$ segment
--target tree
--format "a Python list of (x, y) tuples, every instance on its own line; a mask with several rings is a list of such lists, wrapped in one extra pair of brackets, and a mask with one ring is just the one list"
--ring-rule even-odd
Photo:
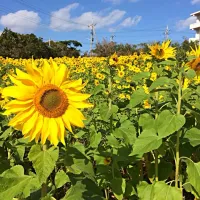
[(51, 47), (48, 46), (48, 43), (44, 42), (42, 38), (38, 38), (33, 34), (22, 34), (16, 33), (6, 28), (5, 28), (1, 35), (0, 36), (0, 56), (6, 57), (17, 58), (31, 58), (32, 56), (35, 58), (40, 58), (59, 57), (66, 56), (73, 57), (71, 56), (77, 57), (80, 55), (80, 51), (77, 47), (82, 47), (81, 43), (75, 40), (68, 40), (55, 42), (53, 41), (52, 40)]

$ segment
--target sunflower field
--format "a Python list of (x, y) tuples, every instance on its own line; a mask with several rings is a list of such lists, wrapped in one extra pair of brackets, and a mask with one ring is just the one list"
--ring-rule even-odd
[(159, 44), (149, 45), (149, 53), (135, 53), (130, 56), (117, 56), (116, 53), (109, 57), (94, 57), (35, 59), (16, 59), (0, 57), (1, 88), (0, 99), (1, 108), (0, 135), (0, 199), (9, 200), (104, 200), (181, 200), (200, 199), (200, 67), (200, 45), (186, 52), (187, 58), (181, 61), (176, 59), (176, 49), (170, 46), (169, 40)]

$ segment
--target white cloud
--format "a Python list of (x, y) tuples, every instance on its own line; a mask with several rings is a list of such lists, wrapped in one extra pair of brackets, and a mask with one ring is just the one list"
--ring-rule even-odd
[(134, 26), (138, 24), (141, 20), (142, 18), (142, 16), (136, 16), (132, 18), (130, 17), (126, 18), (120, 25), (120, 26), (127, 27)]
[(109, 26), (114, 24), (123, 18), (126, 13), (126, 11), (116, 9), (107, 13), (103, 11), (97, 12), (86, 12), (77, 17), (71, 17), (70, 12), (74, 9), (76, 9), (79, 5), (78, 3), (74, 3), (67, 6), (51, 13), (51, 17), (50, 28), (57, 31), (62, 31), (83, 30), (88, 30), (88, 25), (92, 23), (96, 23), (96, 28), (109, 27)]
[(192, 0), (191, 3), (191, 4), (195, 5), (193, 4), (196, 4), (200, 3), (200, 0)]
[(0, 35), (1, 35), (3, 31), (0, 30)]
[(38, 14), (38, 13), (31, 11), (24, 10), (20, 10), (14, 13), (10, 13), (6, 15), (1, 16), (0, 20), (0, 24), (12, 30), (13, 31), (21, 33), (28, 33), (32, 32), (37, 29), (40, 23), (40, 19), (41, 20)]
[(105, 2), (110, 2), (115, 5), (119, 4), (123, 1), (121, 0), (102, 0)]
[(188, 29), (190, 25), (191, 24), (195, 22), (196, 21), (196, 17), (191, 16), (191, 17), (186, 18), (188, 19), (183, 20), (179, 20), (176, 24), (177, 29), (180, 31), (186, 29)]

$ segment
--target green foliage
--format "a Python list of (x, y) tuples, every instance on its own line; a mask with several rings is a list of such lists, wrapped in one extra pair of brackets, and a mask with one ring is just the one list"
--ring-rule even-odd
[(47, 150), (42, 150), (40, 145), (33, 145), (31, 149), (28, 156), (30, 160), (31, 161), (32, 161), (34, 169), (35, 169), (37, 175), (40, 182), (41, 183), (45, 183), (46, 181), (46, 180), (53, 170), (56, 165), (56, 162), (58, 158), (58, 149), (56, 149), (53, 147)]
[[(80, 59), (71, 59), (69, 63), (72, 75), (70, 79), (82, 78), (87, 84), (83, 90), (91, 94), (90, 101), (94, 104), (94, 108), (81, 110), (85, 116), (84, 127), (81, 129), (72, 125), (73, 133), (65, 132), (65, 139), (66, 145), (59, 143), (56, 148), (49, 143), (42, 145), (23, 137), (21, 132), (8, 126), (10, 116), (0, 115), (0, 199), (12, 200), (14, 198), (20, 199), (65, 200), (84, 199), (97, 200), (105, 199), (178, 200), (190, 197), (200, 198), (200, 93), (199, 78), (194, 70), (188, 68), (186, 63), (194, 57), (186, 57), (186, 50), (177, 49), (178, 53), (177, 58), (168, 60), (151, 58), (144, 54), (135, 54), (128, 57), (118, 57), (115, 64), (109, 65), (109, 58), (93, 58), (98, 61), (92, 62), (92, 58), (87, 58), (85, 63)], [(20, 45), (19, 38), (23, 40), (25, 46), (26, 40), (33, 41), (42, 49), (42, 38), (38, 39), (33, 35), (21, 35), (5, 30), (0, 41), (9, 47), (1, 46), (5, 53), (13, 53), (8, 36), (12, 38), (14, 44)], [(53, 55), (78, 55), (76, 49), (82, 45), (75, 40), (51, 42), (51, 48), (47, 47)], [(137, 48), (149, 52), (148, 44), (141, 44), (137, 46), (117, 45), (113, 42), (99, 47), (96, 52), (98, 55), (111, 54), (117, 49), (117, 54), (123, 54), (122, 49), (131, 52)], [(13, 65), (5, 65), (9, 68), (2, 67), (2, 75), (7, 74), (10, 69), (16, 70)], [(33, 45), (26, 48), (26, 56), (30, 56)], [(22, 56), (23, 52), (19, 52), (16, 46), (14, 57)], [(189, 49), (190, 43), (183, 42), (184, 49)], [(118, 73), (124, 71), (124, 77), (120, 77)], [(1, 85), (6, 86), (5, 82), (2, 78)], [(39, 50), (33, 54), (37, 58)], [(98, 78), (99, 73), (101, 78)]]
[[(159, 138), (163, 138), (168, 136), (177, 131), (185, 124), (185, 119), (183, 115), (177, 114), (179, 115), (174, 115), (168, 110), (163, 110), (159, 115), (156, 121), (156, 129), (158, 133), (159, 137)], [(163, 120), (164, 119), (166, 120)]]
[(76, 48), (82, 46), (82, 44), (77, 41), (73, 40), (61, 41), (57, 42), (51, 41), (51, 45), (49, 48), (49, 44), (44, 42), (42, 38), (38, 38), (33, 34), (22, 34), (16, 33), (6, 28), (5, 28), (0, 36), (0, 45), (1, 47), (0, 52), (0, 56), (6, 57), (17, 58), (31, 58), (32, 56), (35, 58), (41, 58), (58, 57), (67, 56), (71, 57), (73, 56), (77, 57), (80, 55), (80, 51)]
[(141, 200), (147, 200), (145, 199), (154, 200), (182, 200), (181, 193), (181, 191), (174, 187), (170, 186), (163, 182), (157, 182), (154, 184), (150, 185), (145, 182), (142, 182), (138, 187), (138, 195)]
[(0, 175), (0, 198), (3, 199), (7, 200), (11, 200), (18, 195), (24, 195), (24, 197), (28, 197), (30, 195), (30, 191), (34, 189), (37, 189), (40, 185), (36, 178), (32, 176), (30, 176), (24, 175), (24, 170), (22, 166), (18, 165), (17, 165), (6, 171)]

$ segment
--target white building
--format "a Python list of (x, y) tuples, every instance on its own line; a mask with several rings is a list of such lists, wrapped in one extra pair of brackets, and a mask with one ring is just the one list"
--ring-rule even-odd
[(190, 27), (191, 30), (195, 30), (196, 32), (195, 37), (193, 38), (189, 38), (189, 41), (196, 41), (196, 40), (200, 42), (200, 11), (198, 11), (191, 14), (191, 16), (193, 16), (197, 18), (195, 23), (191, 24)]

